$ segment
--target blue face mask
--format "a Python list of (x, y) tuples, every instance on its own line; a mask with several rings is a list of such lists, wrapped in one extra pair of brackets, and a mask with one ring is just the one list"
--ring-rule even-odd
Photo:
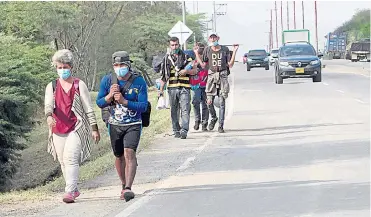
[(57, 69), (57, 72), (60, 78), (62, 78), (64, 80), (68, 79), (71, 75), (71, 70), (69, 69)]
[(127, 67), (123, 67), (119, 68), (115, 68), (115, 73), (118, 75), (116, 76), (123, 77), (129, 72), (129, 68)]
[(218, 46), (219, 45), (218, 41), (214, 41), (216, 42), (210, 42), (210, 46)]

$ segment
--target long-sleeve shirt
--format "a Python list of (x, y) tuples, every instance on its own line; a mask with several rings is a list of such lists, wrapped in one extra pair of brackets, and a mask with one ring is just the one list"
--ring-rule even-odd
[[(87, 119), (90, 125), (91, 127), (92, 125), (93, 130), (96, 130), (97, 124), (96, 118), (91, 100), (90, 94), (88, 88), (85, 83), (81, 80), (78, 80), (78, 93), (81, 103), (82, 107), (78, 109), (83, 110), (86, 115), (87, 115)], [(54, 115), (56, 106), (57, 105), (59, 104), (54, 101), (59, 100), (54, 98), (54, 95), (52, 83), (51, 81), (47, 86), (45, 92), (45, 114), (46, 116), (50, 115)], [(55, 89), (58, 89), (59, 87), (58, 83)], [(71, 88), (71, 89), (74, 88), (74, 84)], [(63, 92), (63, 89), (58, 90)], [(74, 93), (75, 95), (75, 90)]]
[[(108, 121), (109, 124), (123, 126), (127, 125), (140, 124), (142, 120), (141, 119), (141, 114), (147, 110), (148, 103), (148, 99), (147, 86), (145, 81), (142, 76), (138, 76), (133, 82), (126, 92), (122, 95), (128, 102), (126, 107), (121, 104), (115, 104), (111, 111), (111, 115)], [(97, 96), (96, 103), (100, 108), (104, 108), (111, 105), (111, 104), (106, 101), (105, 98), (109, 93), (111, 85), (111, 73), (102, 78), (99, 91)], [(122, 80), (118, 80), (118, 82), (121, 92), (124, 86), (127, 81)]]
[[(96, 118), (93, 108), (91, 100), (89, 91), (85, 83), (81, 80), (79, 80), (78, 85), (78, 91), (74, 91), (74, 96), (71, 110), (79, 121), (77, 121), (74, 130), (78, 136), (81, 147), (82, 155), (79, 162), (83, 162), (90, 156), (91, 150), (92, 139), (91, 135), (91, 130), (98, 130)], [(45, 92), (45, 115), (48, 116), (55, 114), (56, 104), (55, 100), (62, 100), (54, 97), (52, 81), (47, 86)], [(47, 150), (53, 157), (55, 161), (57, 157), (55, 148), (56, 144), (54, 144), (53, 137), (52, 129), (49, 129), (48, 147)], [(74, 81), (78, 80), (76, 77)]]

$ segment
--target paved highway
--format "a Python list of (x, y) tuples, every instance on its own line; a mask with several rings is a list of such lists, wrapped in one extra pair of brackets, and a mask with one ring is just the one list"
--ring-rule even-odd
[(245, 65), (238, 63), (233, 70), (231, 78), (232, 92), (228, 101), (227, 121), (225, 126), (226, 134), (195, 132), (191, 132), (186, 140), (181, 140), (170, 137), (158, 136), (155, 144), (140, 153), (137, 179), (133, 190), (138, 194), (135, 199), (127, 203), (118, 199), (120, 188), (116, 173), (112, 171), (94, 181), (86, 183), (85, 187), (98, 188), (86, 192), (73, 204), (63, 204), (36, 215), (49, 216), (67, 216), (148, 217), (152, 216), (171, 217), (220, 217), (230, 216), (237, 217), (339, 217), (343, 216), (356, 217), (370, 217), (370, 100), (369, 77), (361, 75), (323, 71), (323, 83), (314, 83), (309, 79), (298, 79), (284, 80), (284, 84), (276, 85), (273, 81), (273, 70), (254, 69), (250, 72), (245, 71)]

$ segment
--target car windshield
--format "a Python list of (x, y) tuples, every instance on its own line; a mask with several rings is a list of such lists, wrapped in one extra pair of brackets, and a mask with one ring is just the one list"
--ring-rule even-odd
[(253, 51), (249, 51), (248, 56), (266, 56), (267, 55), (266, 51), (262, 50), (251, 50)]
[(277, 54), (278, 52), (278, 50), (272, 50), (271, 53), (273, 54)]
[(280, 51), (280, 56), (285, 57), (290, 56), (294, 56), (309, 55), (314, 56), (316, 55), (315, 51), (311, 46), (303, 45), (300, 45), (296, 46), (292, 46), (282, 47)]

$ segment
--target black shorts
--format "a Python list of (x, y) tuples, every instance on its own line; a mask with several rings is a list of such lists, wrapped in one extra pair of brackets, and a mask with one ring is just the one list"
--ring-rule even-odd
[(125, 126), (109, 125), (109, 133), (113, 152), (116, 157), (121, 157), (124, 153), (124, 148), (134, 149), (132, 150), (136, 151), (139, 144), (141, 133), (142, 125), (140, 124), (137, 124), (133, 125)]

